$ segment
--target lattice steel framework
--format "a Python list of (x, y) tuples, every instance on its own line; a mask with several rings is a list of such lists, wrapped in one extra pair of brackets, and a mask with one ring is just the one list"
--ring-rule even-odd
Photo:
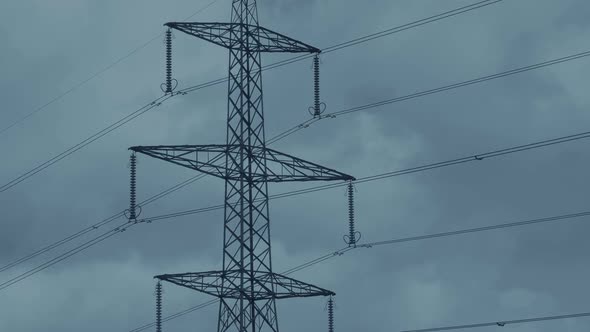
[(255, 0), (232, 0), (231, 23), (165, 23), (167, 27), (178, 30), (229, 49), (229, 63), (227, 135), (225, 145), (144, 146), (132, 147), (133, 151), (225, 179), (225, 198), (223, 260), (223, 270), (207, 272), (158, 275), (157, 279), (165, 281), (220, 298), (218, 331), (279, 331), (275, 300), (294, 297), (331, 296), (333, 292), (275, 273), (272, 269), (267, 186), (269, 182), (320, 181), (353, 181), (352, 176), (267, 148), (265, 138), (261, 65), (261, 53), (270, 52), (305, 53), (320, 53), (319, 49), (259, 26)]

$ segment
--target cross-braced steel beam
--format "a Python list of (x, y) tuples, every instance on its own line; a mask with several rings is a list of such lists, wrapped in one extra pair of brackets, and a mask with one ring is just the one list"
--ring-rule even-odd
[[(214, 176), (227, 180), (238, 180), (248, 175), (248, 180), (254, 182), (296, 182), (319, 181), (349, 181), (355, 178), (351, 176), (337, 171), (269, 148), (258, 146), (220, 145), (178, 145), (174, 146), (140, 146), (129, 148), (133, 151)], [(237, 164), (242, 153), (244, 153), (258, 166), (259, 172), (247, 174), (242, 174), (237, 170), (226, 166), (226, 158)]]
[[(172, 22), (164, 24), (166, 26), (175, 29), (225, 48), (250, 52), (269, 53), (319, 53), (321, 50), (281, 34), (259, 26), (240, 23), (220, 23), (214, 22), (208, 23), (186, 22)], [(245, 36), (252, 42), (245, 45), (241, 43), (242, 39), (241, 36)]]
[(243, 297), (249, 300), (257, 301), (275, 299), (282, 299), (300, 297), (327, 296), (335, 295), (333, 292), (276, 273), (264, 272), (256, 272), (252, 275), (247, 275), (255, 285), (254, 292), (244, 292), (239, 286), (243, 276), (241, 271), (233, 270), (235, 271), (215, 271), (194, 273), (172, 274), (168, 274), (157, 276), (155, 278), (204, 293), (220, 298), (226, 298), (239, 299)]

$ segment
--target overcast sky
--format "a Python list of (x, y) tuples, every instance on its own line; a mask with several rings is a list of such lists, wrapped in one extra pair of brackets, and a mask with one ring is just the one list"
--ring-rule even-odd
[[(293, 277), (337, 292), (336, 329), (343, 332), (368, 331), (383, 332), (574, 313), (589, 311), (588, 217), (569, 221), (356, 250), (297, 273)], [(353, 175), (362, 177), (590, 130), (590, 96), (587, 92), (590, 59), (582, 59), (539, 70), (319, 122), (277, 143), (273, 148)], [(322, 98), (331, 112), (516, 68), (588, 50), (590, 2), (582, 0), (505, 0), (495, 5), (322, 56)], [(0, 292), (0, 331), (104, 331), (125, 332), (155, 320), (154, 274), (208, 271), (221, 267), (223, 211), (216, 211), (136, 226)], [(585, 140), (356, 186), (357, 226), (365, 241), (377, 241), (587, 211), (589, 153)], [(175, 98), (13, 188), (1, 193), (0, 265), (4, 265), (123, 210), (128, 204), (128, 147), (136, 145), (225, 143), (226, 85), (222, 84)], [(211, 0), (22, 0), (0, 2), (0, 96), (1, 100), (0, 127), (4, 128), (164, 31), (162, 23), (182, 20), (207, 5)], [(2, 185), (161, 95), (159, 87), (164, 78), (164, 44), (160, 38), (52, 105), (0, 135), (1, 161), (0, 180)], [(260, 24), (321, 48), (475, 2), (463, 0), (259, 0)], [(279, 272), (343, 247), (342, 237), (348, 229), (344, 187), (270, 202), (274, 268)], [(266, 130), (268, 138), (309, 118), (307, 111), (312, 102), (311, 60), (264, 72)], [(227, 51), (177, 32), (174, 41), (174, 75), (184, 88), (227, 75)], [(223, 181), (207, 177), (144, 208), (142, 216), (153, 216), (223, 203)], [(326, 298), (279, 300), (279, 320), (282, 331), (327, 331)], [(139, 156), (138, 195), (141, 201), (196, 174), (157, 160)], [(217, 305), (166, 322), (164, 331), (214, 331), (217, 323)], [(476, 329), (479, 331), (589, 331), (590, 319), (580, 319)], [(204, 295), (166, 284), (164, 310), (165, 316), (212, 299)], [(108, 230), (102, 228), (52, 252), (0, 273), (2, 283)], [(220, 0), (192, 19), (196, 21), (229, 21), (231, 0)], [(272, 184), (270, 194), (310, 185)], [(289, 57), (275, 54), (262, 58), (266, 64)]]

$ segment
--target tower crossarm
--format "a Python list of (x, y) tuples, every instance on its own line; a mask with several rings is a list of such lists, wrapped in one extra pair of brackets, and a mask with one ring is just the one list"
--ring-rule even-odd
[[(254, 287), (241, 287), (242, 277), (239, 271), (234, 270), (230, 271), (216, 271), (193, 273), (173, 274), (169, 274), (157, 276), (155, 278), (220, 298), (232, 298), (234, 299), (245, 298), (251, 299), (256, 301), (274, 299), (281, 299), (301, 297), (328, 296), (336, 294), (334, 292), (275, 273), (269, 272), (255, 272), (254, 275), (245, 275), (245, 278), (254, 281)], [(245, 280), (244, 285), (250, 285), (250, 280)]]
[[(263, 27), (241, 23), (215, 23), (179, 22), (170, 22), (165, 24), (167, 27), (181, 31), (188, 34), (231, 50), (242, 50), (251, 52), (280, 53), (317, 53), (321, 52), (319, 49), (299, 41)], [(242, 42), (245, 40), (249, 41), (246, 43)]]
[(305, 160), (271, 149), (266, 148), (266, 171), (267, 181), (274, 182), (297, 182), (320, 181), (334, 181), (343, 180), (345, 181), (354, 180), (355, 178), (349, 175)]
[(226, 176), (225, 156), (227, 153), (227, 146), (223, 145), (173, 145), (171, 146), (139, 146), (131, 147), (130, 150), (178, 165), (199, 171), (216, 177), (225, 178)]
[[(269, 148), (263, 147), (232, 145), (174, 145), (170, 146), (138, 146), (130, 148), (130, 150), (188, 168), (195, 170), (227, 180), (239, 180), (243, 177), (247, 177), (253, 182), (298, 182), (321, 181), (342, 181), (355, 180), (352, 176), (337, 171)], [(248, 158), (255, 166), (250, 174), (240, 174), (237, 170), (227, 167), (226, 160), (230, 160), (233, 163), (238, 163), (244, 158)]]

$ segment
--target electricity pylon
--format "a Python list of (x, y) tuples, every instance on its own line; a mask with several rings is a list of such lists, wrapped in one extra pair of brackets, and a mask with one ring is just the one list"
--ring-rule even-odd
[(328, 296), (336, 295), (331, 291), (273, 272), (272, 266), (269, 222), (268, 183), (312, 181), (349, 181), (355, 179), (351, 176), (266, 147), (265, 137), (261, 61), (261, 53), (321, 53), (318, 49), (258, 25), (256, 0), (232, 0), (231, 23), (189, 23), (173, 22), (164, 24), (169, 28), (177, 30), (223, 47), (229, 50), (228, 107), (226, 145), (135, 146), (130, 150), (224, 179), (225, 183), (225, 200), (223, 254), (223, 269), (218, 271), (160, 275), (155, 278), (220, 298), (217, 330), (221, 332), (228, 331), (250, 332), (261, 331), (279, 331), (275, 300), (296, 297)]

